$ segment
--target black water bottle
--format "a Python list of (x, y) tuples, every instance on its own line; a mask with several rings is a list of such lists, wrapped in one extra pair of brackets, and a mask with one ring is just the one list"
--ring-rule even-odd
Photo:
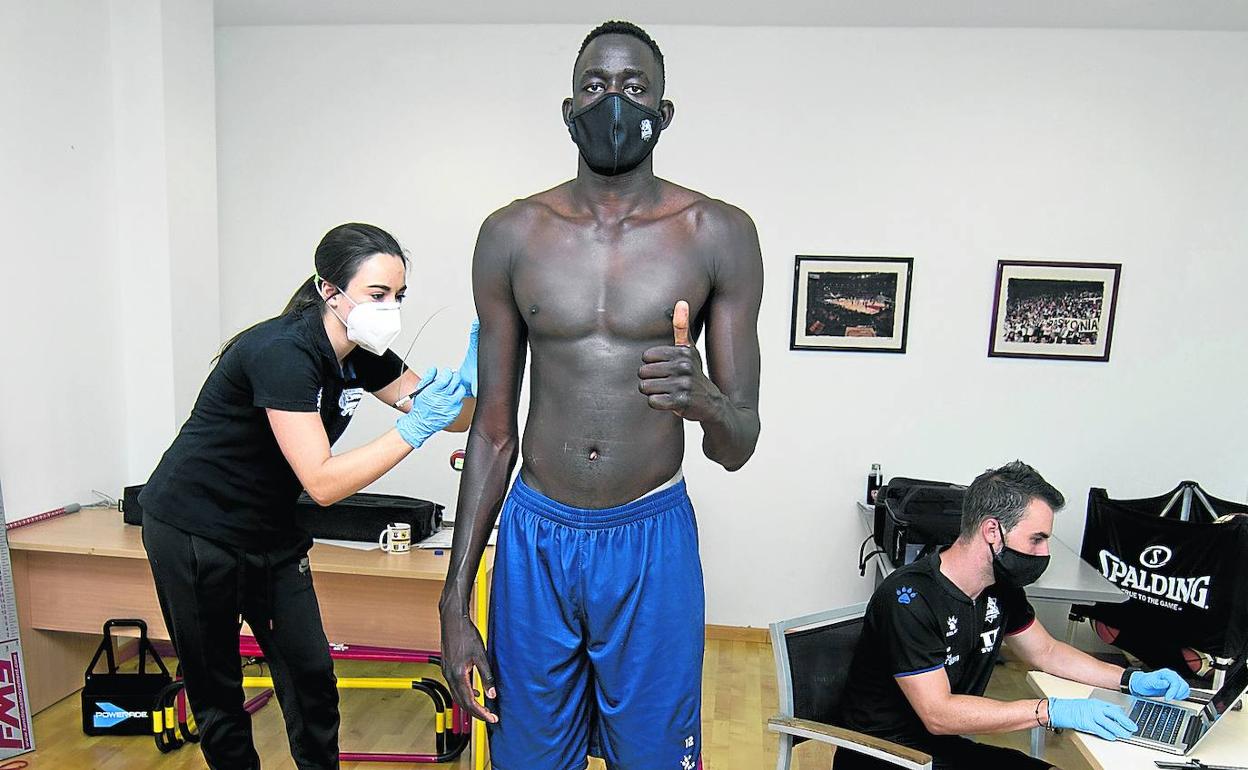
[(881, 467), (880, 463), (876, 463), (871, 466), (870, 473), (867, 480), (867, 491), (866, 498), (869, 505), (875, 505), (878, 492), (883, 484), (883, 479)]

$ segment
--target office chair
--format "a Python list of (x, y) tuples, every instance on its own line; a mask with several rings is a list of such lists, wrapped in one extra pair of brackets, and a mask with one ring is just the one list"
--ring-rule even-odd
[(814, 740), (870, 756), (910, 770), (931, 770), (932, 757), (906, 746), (837, 726), (837, 719), (855, 646), (861, 633), (866, 602), (776, 622), (769, 625), (776, 664), (780, 713), (768, 721), (768, 729), (779, 734), (777, 770), (790, 770), (793, 746), (805, 740)]

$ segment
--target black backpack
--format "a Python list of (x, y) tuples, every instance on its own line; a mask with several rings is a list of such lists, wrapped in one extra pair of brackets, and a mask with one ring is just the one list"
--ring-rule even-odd
[(932, 550), (953, 544), (960, 533), (961, 518), (966, 486), (942, 481), (895, 477), (879, 490), (876, 501), (873, 534), (876, 545), (897, 566), (908, 564)]

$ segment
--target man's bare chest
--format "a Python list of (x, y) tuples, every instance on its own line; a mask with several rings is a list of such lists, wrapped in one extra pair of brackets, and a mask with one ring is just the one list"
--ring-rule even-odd
[(563, 243), (537, 242), (512, 264), (512, 289), (517, 309), (527, 324), (531, 335), (575, 339), (598, 335), (627, 339), (650, 340), (670, 337), (672, 312), (677, 300), (688, 301), (692, 317), (698, 317), (710, 296), (711, 278), (707, 260), (687, 241), (681, 239), (641, 238), (604, 243), (575, 239)]

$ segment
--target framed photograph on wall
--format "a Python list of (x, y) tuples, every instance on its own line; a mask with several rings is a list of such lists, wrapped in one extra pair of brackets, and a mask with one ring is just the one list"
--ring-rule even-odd
[(1121, 263), (1097, 263), (1000, 260), (998, 264), (989, 351), (989, 357), (1002, 357), (1105, 361), (1109, 359)]
[(913, 257), (808, 256), (798, 255), (795, 261), (795, 277), (790, 345), (790, 350), (828, 350), (905, 353)]

